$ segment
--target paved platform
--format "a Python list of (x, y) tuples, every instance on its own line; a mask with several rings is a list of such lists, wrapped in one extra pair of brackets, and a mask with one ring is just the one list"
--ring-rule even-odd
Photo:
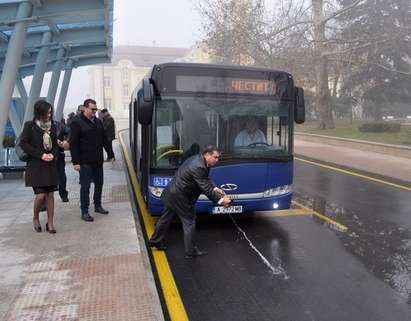
[(32, 226), (32, 215), (33, 193), (31, 188), (25, 188), (23, 179), (0, 179), (0, 320), (15, 321), (29, 320), (34, 321), (93, 321), (125, 321), (164, 320), (161, 307), (139, 226), (134, 221), (124, 169), (118, 144), (115, 144), (117, 159), (115, 163), (104, 163), (105, 181), (103, 192), (103, 206), (110, 211), (109, 215), (94, 214), (92, 206), (90, 212), (96, 219), (91, 223), (80, 220), (78, 173), (74, 171), (70, 163), (65, 164), (68, 178), (69, 203), (63, 203), (55, 192), (55, 225), (58, 234), (53, 235), (44, 231), (46, 219), (45, 211), (41, 213), (42, 233), (34, 232)]
[(335, 164), (375, 174), (378, 176), (383, 176), (388, 177), (411, 184), (411, 162), (409, 158), (400, 157), (384, 154), (374, 152), (364, 151), (352, 148), (335, 146), (295, 139), (294, 143), (296, 155), (304, 156), (309, 158), (316, 159)]

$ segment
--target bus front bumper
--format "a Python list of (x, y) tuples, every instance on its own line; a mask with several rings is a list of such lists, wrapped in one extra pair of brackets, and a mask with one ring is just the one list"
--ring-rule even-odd
[[(268, 211), (285, 209), (289, 209), (291, 206), (292, 193), (289, 193), (279, 196), (270, 197), (257, 199), (247, 199), (235, 200), (232, 205), (230, 210), (228, 206), (227, 210), (225, 210), (220, 206), (208, 200), (203, 200), (197, 201), (196, 206), (196, 213), (201, 215), (204, 214), (209, 214), (244, 213), (248, 213), (256, 211)], [(157, 198), (158, 202), (151, 202), (151, 206), (149, 206), (149, 211), (151, 214), (156, 216), (161, 215), (163, 208), (161, 200)]]

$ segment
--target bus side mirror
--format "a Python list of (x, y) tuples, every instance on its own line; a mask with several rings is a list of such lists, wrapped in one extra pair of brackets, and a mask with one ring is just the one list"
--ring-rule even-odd
[(138, 106), (137, 111), (137, 117), (139, 122), (143, 125), (147, 125), (151, 124), (152, 120), (154, 102), (153, 87), (150, 82), (149, 78), (144, 78), (143, 81), (142, 88), (138, 91), (137, 96), (137, 102)]
[(295, 98), (294, 115), (294, 119), (297, 124), (301, 124), (304, 123), (305, 119), (305, 109), (304, 94), (304, 90), (300, 87), (295, 87)]

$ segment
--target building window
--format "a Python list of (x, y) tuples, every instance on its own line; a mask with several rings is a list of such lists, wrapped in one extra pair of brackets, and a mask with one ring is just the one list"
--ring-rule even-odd
[(111, 78), (107, 76), (104, 76), (103, 83), (104, 81), (104, 87), (107, 88), (111, 87)]
[(122, 72), (122, 78), (123, 82), (127, 82), (129, 79), (129, 71), (127, 69), (123, 69)]
[(105, 99), (104, 102), (104, 108), (109, 109), (107, 110), (111, 110), (112, 104), (111, 106), (112, 102), (111, 99)]
[(123, 96), (124, 96), (128, 97), (129, 95), (129, 86), (127, 85), (123, 85)]

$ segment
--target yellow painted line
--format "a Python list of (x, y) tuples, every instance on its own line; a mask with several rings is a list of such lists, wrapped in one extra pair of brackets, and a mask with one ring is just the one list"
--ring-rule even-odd
[(342, 169), (335, 167), (307, 160), (296, 157), (294, 158), (297, 159), (297, 160), (314, 165), (325, 168), (340, 172), (351, 175), (359, 177), (390, 186), (401, 189), (409, 191), (411, 191), (411, 188), (406, 186), (397, 184), (381, 179), (374, 178), (366, 175), (364, 175), (347, 170)]
[[(188, 317), (171, 270), (166, 256), (164, 251), (151, 250), (158, 273), (162, 289), (170, 317), (172, 321), (189, 321)], [(156, 220), (150, 215), (140, 191), (140, 186), (129, 155), (121, 134), (126, 130), (118, 131), (118, 136), (124, 152), (125, 159), (129, 172), (131, 181), (143, 219), (145, 228), (147, 233), (147, 236), (150, 237), (154, 231), (154, 224)]]
[(254, 212), (255, 215), (259, 217), (261, 216), (266, 217), (279, 217), (298, 216), (302, 216), (311, 215), (312, 213), (313, 212), (307, 209), (299, 208), (301, 209), (292, 209), (282, 210), (264, 211), (260, 211)]
[(340, 230), (344, 232), (345, 232), (349, 229), (347, 227), (324, 215), (314, 210), (310, 209), (299, 203), (295, 201), (292, 201), (292, 203), (307, 211), (310, 211), (312, 214), (313, 215), (322, 220), (325, 221), (330, 224), (335, 226)]

